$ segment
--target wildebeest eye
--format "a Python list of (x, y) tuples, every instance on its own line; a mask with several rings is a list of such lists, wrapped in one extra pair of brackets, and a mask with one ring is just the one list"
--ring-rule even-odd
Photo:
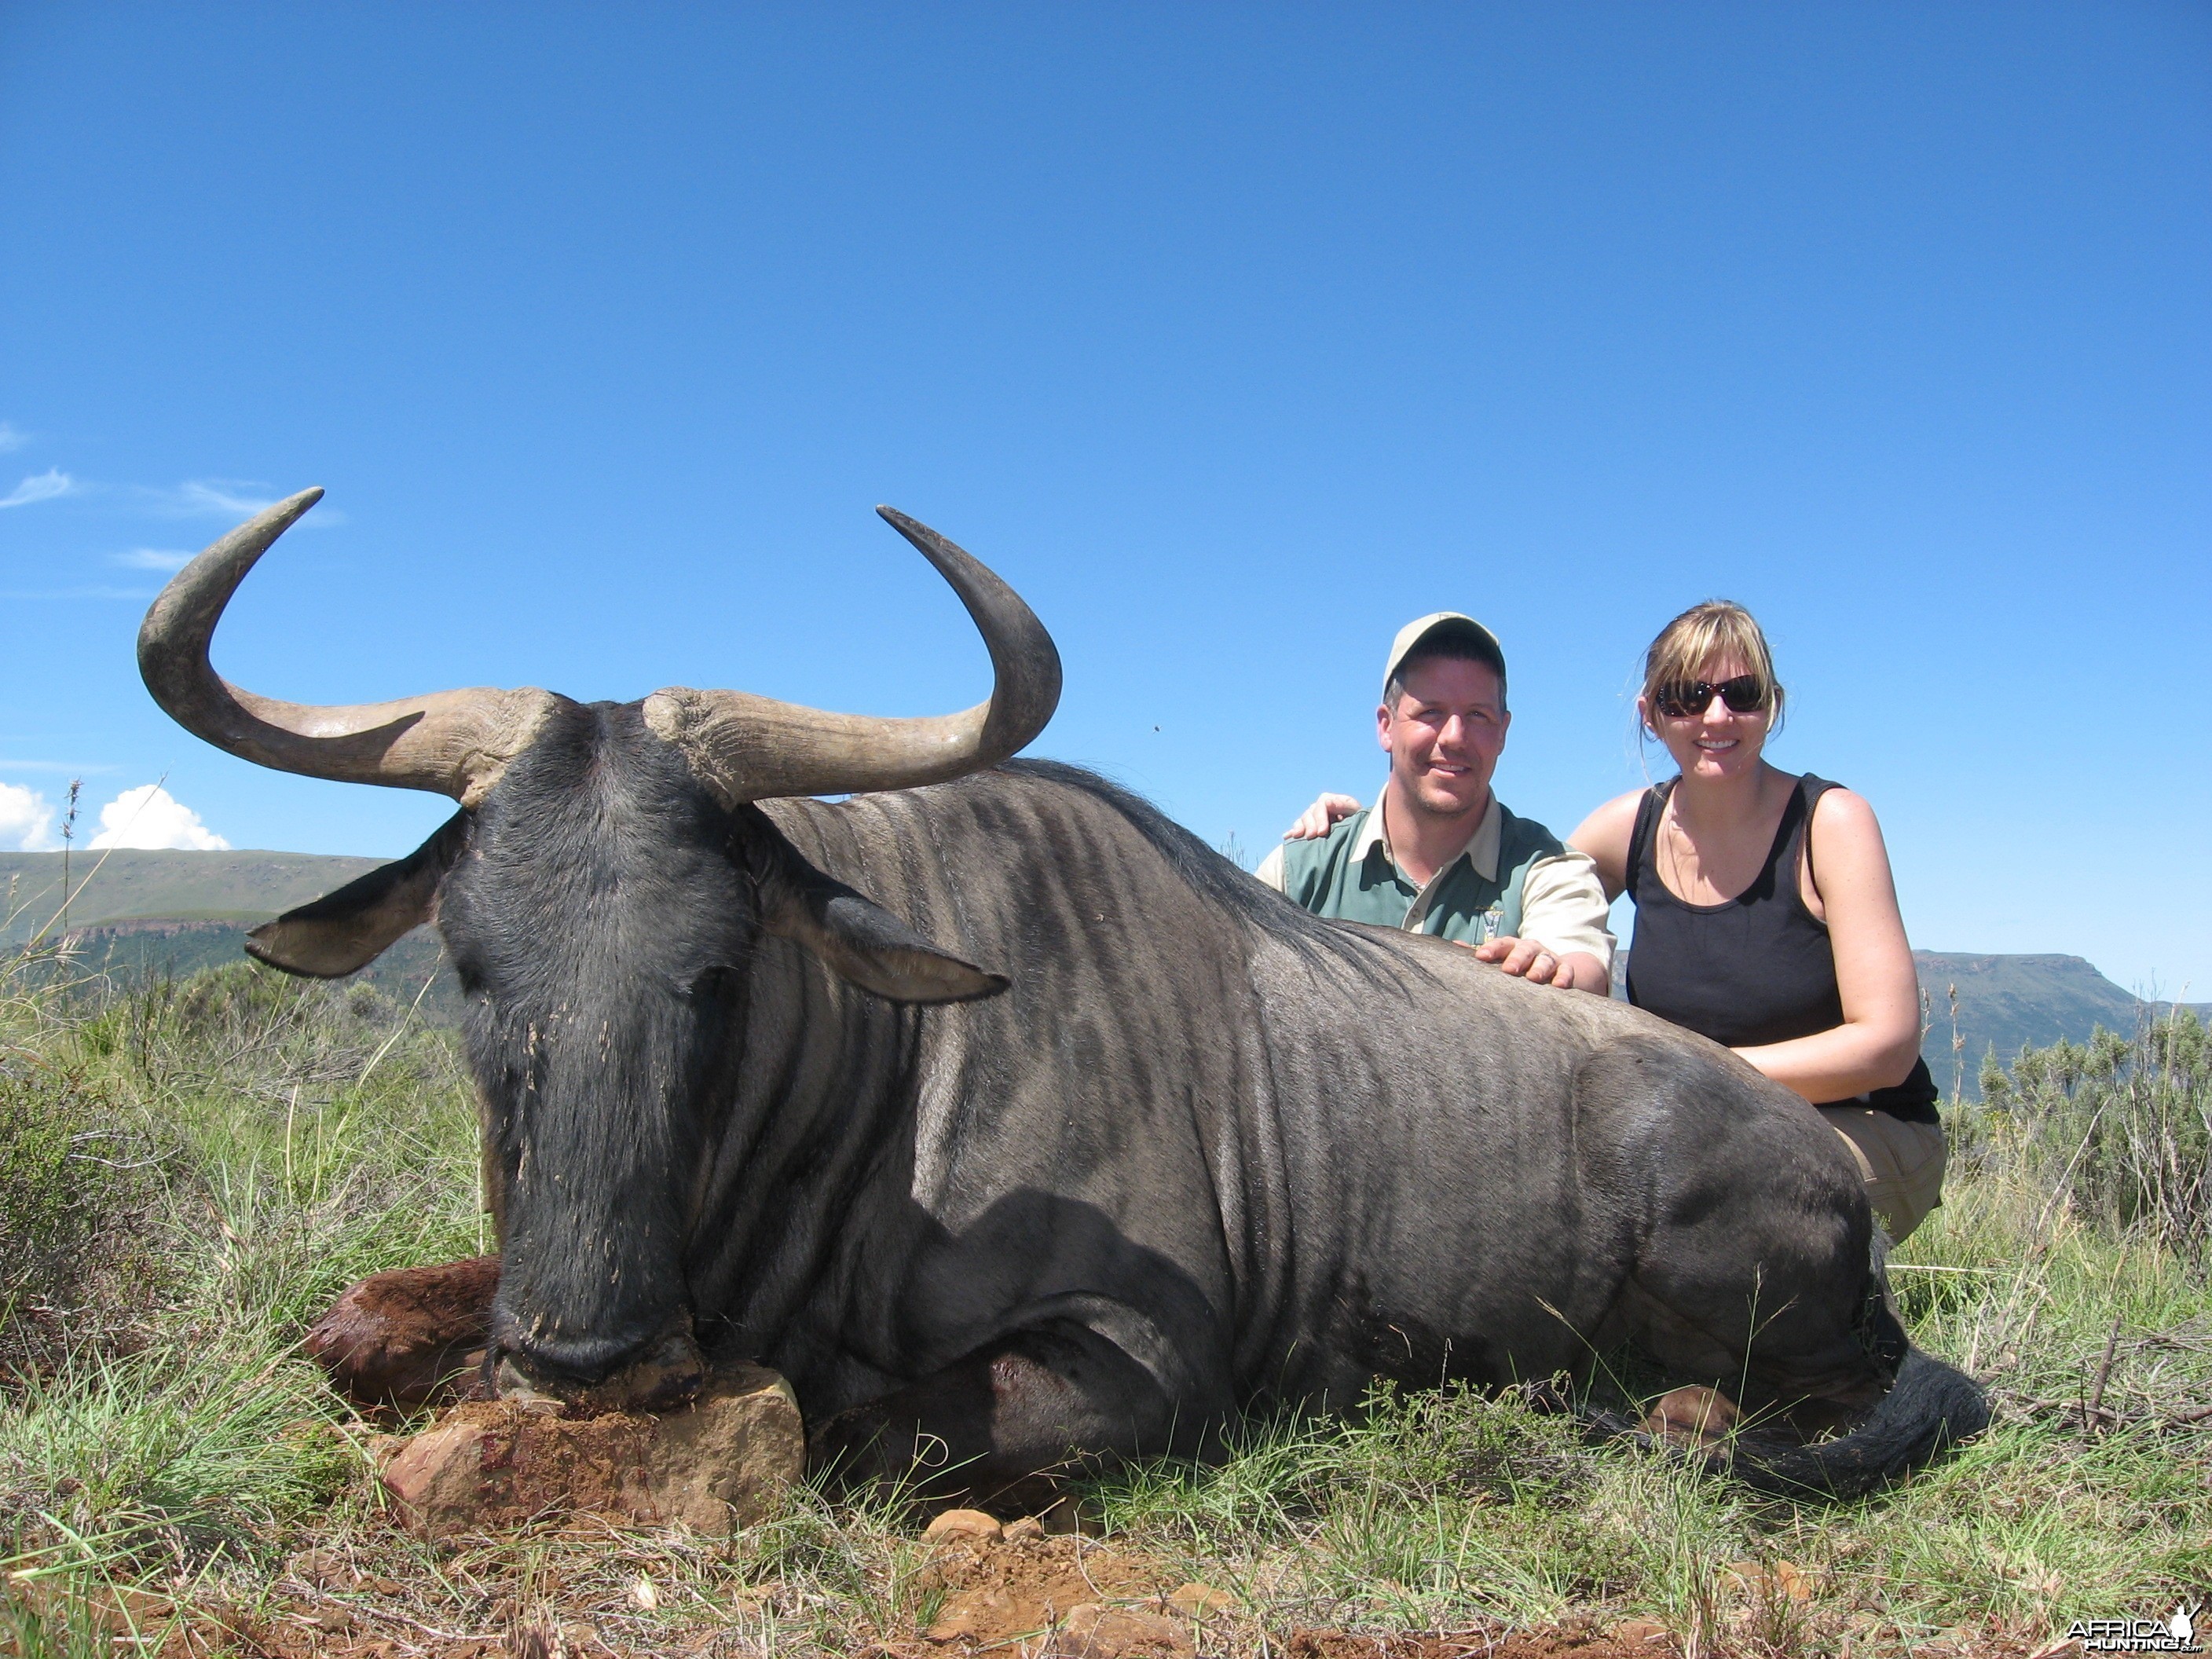
[(678, 994), (687, 1000), (702, 1003), (711, 1001), (724, 994), (732, 975), (732, 970), (726, 965), (718, 965), (702, 971), (687, 983), (678, 982)]

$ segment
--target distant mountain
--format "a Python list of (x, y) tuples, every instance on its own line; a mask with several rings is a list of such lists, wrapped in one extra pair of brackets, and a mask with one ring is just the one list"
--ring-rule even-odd
[[(346, 884), (388, 860), (369, 858), (264, 852), (120, 851), (76, 854), (70, 860), (70, 899), (65, 927), (61, 922), (62, 855), (57, 853), (0, 854), (0, 890), (8, 896), (0, 915), (0, 945), (20, 945), (43, 933), (68, 939), (76, 972), (107, 974), (126, 981), (156, 975), (179, 975), (245, 960), (243, 945), (248, 929)], [(422, 1005), (434, 1017), (449, 1017), (459, 1009), (459, 991), (449, 969), (441, 972), (442, 947), (434, 933), (424, 927), (404, 937), (356, 977), (411, 1004), (434, 975)]]
[[(2086, 1041), (2098, 1027), (2130, 1034), (2141, 1020), (2173, 1005), (2145, 1003), (2105, 977), (2087, 960), (2068, 955), (1980, 955), (1914, 951), (1914, 959), (1923, 999), (1924, 1034), (1921, 1051), (1942, 1095), (1977, 1098), (1983, 1057), (1992, 1052), (2008, 1064), (2023, 1047)], [(1614, 975), (1616, 995), (1623, 993), (1628, 951), (1620, 952)], [(2203, 1016), (2212, 1017), (2212, 1005), (2190, 1005)], [(1957, 990), (1955, 1027), (1950, 993)]]
[[(2130, 1035), (2143, 1019), (2176, 1006), (2141, 1000), (2109, 980), (2082, 957), (2063, 955), (1976, 955), (1916, 951), (1914, 956), (1923, 1000), (1923, 1054), (1942, 1092), (1951, 1094), (1954, 1075), (1965, 1097), (1978, 1096), (1977, 1078), (1984, 1055), (1993, 1051), (2001, 1061), (2010, 1061), (2024, 1046), (2045, 1046), (2061, 1040), (2084, 1042), (2098, 1027)], [(1957, 993), (1956, 1050), (1949, 994)], [(2212, 1005), (2188, 1005), (2202, 1016), (2212, 1016)]]
[[(337, 888), (386, 861), (375, 859), (261, 852), (121, 852), (73, 857), (69, 927), (81, 968), (128, 976), (185, 973), (240, 960), (247, 928)], [(1915, 952), (1928, 1028), (1922, 1049), (1940, 1089), (1973, 1097), (1984, 1054), (2009, 1061), (2023, 1046), (2085, 1041), (2098, 1026), (2129, 1033), (2143, 1017), (2166, 1006), (2142, 1003), (2077, 956)], [(359, 976), (411, 1003), (431, 978), (424, 1010), (447, 1018), (459, 1007), (459, 994), (434, 933), (422, 928), (402, 940)], [(9, 891), (0, 945), (21, 943), (41, 931), (60, 908), (60, 854), (0, 854), (0, 888)], [(1616, 965), (1616, 989), (1626, 972), (1626, 951)], [(1957, 991), (1956, 1049), (1950, 991)]]
[[(223, 921), (254, 925), (327, 892), (386, 862), (381, 859), (264, 852), (118, 851), (109, 853), (78, 852), (70, 858), (69, 927), (75, 928), (145, 919)], [(62, 908), (63, 854), (57, 853), (0, 853), (0, 892), (6, 893), (0, 943), (21, 943), (54, 923)]]

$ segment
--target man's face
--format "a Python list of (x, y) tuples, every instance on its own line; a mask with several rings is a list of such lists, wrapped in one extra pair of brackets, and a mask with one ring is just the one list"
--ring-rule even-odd
[(1449, 659), (1420, 659), (1400, 674), (1403, 689), (1395, 706), (1377, 708), (1378, 739), (1391, 758), (1392, 780), (1398, 793), (1416, 810), (1449, 818), (1476, 814), (1486, 808), (1491, 779), (1504, 744), (1510, 720), (1498, 674), (1484, 664)]

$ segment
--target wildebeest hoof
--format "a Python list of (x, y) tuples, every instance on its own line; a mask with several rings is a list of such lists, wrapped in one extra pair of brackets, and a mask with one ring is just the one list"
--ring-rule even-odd
[(431, 1266), (392, 1270), (372, 1275), (350, 1287), (307, 1333), (302, 1346), (328, 1373), (335, 1389), (362, 1406), (411, 1408), (453, 1398), (465, 1391), (488, 1343), (489, 1310), (500, 1275), (500, 1257), (489, 1255)]
[(1654, 1403), (1643, 1419), (1643, 1428), (1657, 1442), (1686, 1449), (1703, 1449), (1720, 1445), (1735, 1430), (1740, 1413), (1735, 1404), (1716, 1389), (1688, 1385), (1668, 1392)]

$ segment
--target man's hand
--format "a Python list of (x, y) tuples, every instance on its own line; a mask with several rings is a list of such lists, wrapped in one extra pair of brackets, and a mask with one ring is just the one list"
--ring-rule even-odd
[(1579, 989), (1600, 994), (1610, 994), (1610, 984), (1602, 963), (1587, 952), (1555, 953), (1537, 941), (1509, 936), (1498, 938), (1472, 947), (1480, 960), (1498, 964), (1505, 973), (1560, 989)]
[(1325, 836), (1335, 823), (1361, 810), (1361, 804), (1354, 798), (1341, 794), (1324, 793), (1304, 811), (1284, 836), (1283, 840), (1310, 839)]

